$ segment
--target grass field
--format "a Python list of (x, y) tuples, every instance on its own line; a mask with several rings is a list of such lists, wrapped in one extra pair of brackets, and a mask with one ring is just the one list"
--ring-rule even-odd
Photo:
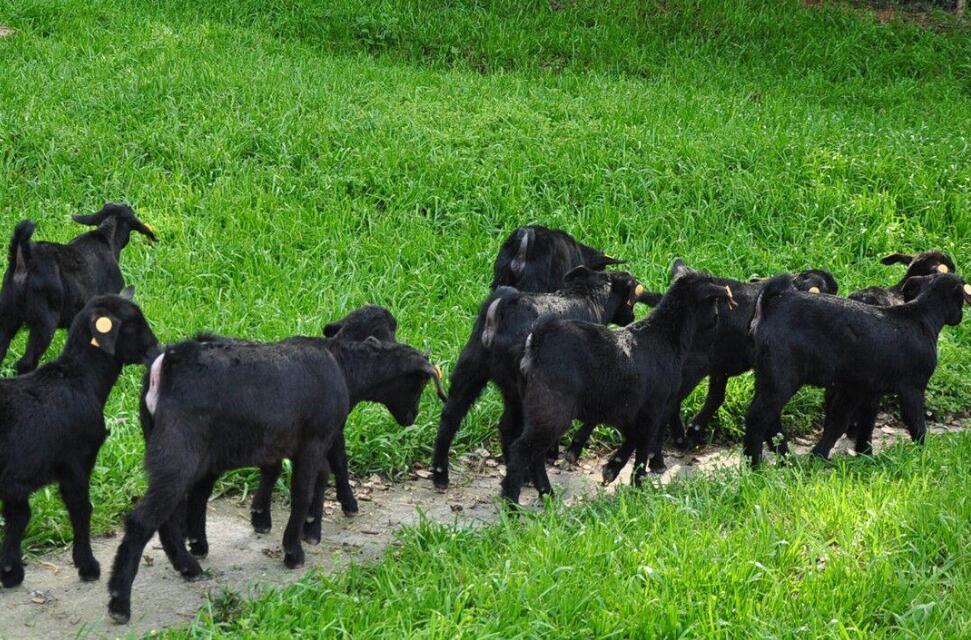
[(557, 508), (511, 520), (478, 533), (427, 525), (405, 531), (398, 546), (376, 565), (356, 567), (333, 578), (314, 573), (292, 587), (248, 603), (229, 593), (215, 599), (191, 630), (171, 633), (171, 637), (270, 637), (296, 629), (315, 637), (380, 638), (828, 638), (964, 638), (971, 626), (971, 552), (966, 544), (971, 531), (971, 499), (967, 491), (971, 433), (932, 438), (925, 452), (906, 444), (871, 459), (845, 457), (830, 467), (803, 459), (804, 465), (761, 473), (733, 470), (720, 477), (688, 479), (661, 490), (629, 491), (573, 509)]
[[(940, 248), (964, 264), (971, 248), (971, 36), (941, 16), (932, 16), (933, 29), (902, 19), (883, 24), (866, 11), (792, 1), (494, 2), (237, 1), (179, 2), (0, 0), (0, 22), (17, 30), (0, 41), (0, 230), (27, 216), (39, 221), (38, 239), (66, 240), (81, 230), (67, 216), (97, 209), (106, 200), (128, 200), (162, 237), (154, 248), (135, 237), (122, 263), (159, 338), (172, 342), (200, 329), (262, 340), (318, 332), (324, 323), (365, 302), (383, 303), (399, 317), (402, 338), (419, 347), (427, 343), (448, 374), (488, 286), (490, 263), (502, 238), (515, 226), (535, 222), (557, 226), (630, 261), (630, 270), (655, 289), (665, 286), (667, 265), (675, 254), (717, 274), (744, 277), (812, 266), (832, 269), (845, 291), (899, 277), (875, 260), (885, 252)], [(136, 394), (140, 371), (131, 370), (117, 387), (107, 409), (112, 428), (94, 479), (95, 528), (113, 527), (143, 486)], [(382, 409), (362, 406), (351, 419), (346, 434), (355, 471), (395, 473), (427, 458), (437, 420), (437, 403), (429, 392), (416, 427), (400, 430)], [(942, 412), (971, 405), (971, 329), (946, 329), (929, 405)], [(56, 490), (38, 493), (29, 540), (34, 546), (61, 542), (71, 535)], [(475, 447), (492, 433), (499, 405), (492, 395), (468, 419), (456, 448)], [(751, 380), (733, 382), (719, 427), (731, 436), (750, 397)], [(790, 409), (790, 424), (803, 428), (817, 416), (817, 394), (806, 393)], [(24, 343), (21, 337), (5, 365), (5, 375)]]

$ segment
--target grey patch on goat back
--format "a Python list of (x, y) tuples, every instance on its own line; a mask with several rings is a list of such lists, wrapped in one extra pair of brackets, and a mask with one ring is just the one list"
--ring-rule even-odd
[(620, 329), (612, 332), (618, 348), (625, 357), (630, 358), (632, 354), (633, 346), (633, 333), (624, 329)]
[(499, 305), (503, 299), (498, 298), (489, 305), (486, 315), (481, 341), (486, 348), (491, 348), (494, 341), (498, 327), (497, 326), (498, 321), (496, 317)]

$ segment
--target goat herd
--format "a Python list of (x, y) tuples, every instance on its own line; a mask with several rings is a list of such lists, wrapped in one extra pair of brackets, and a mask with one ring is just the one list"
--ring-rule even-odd
[[(842, 434), (852, 434), (858, 452), (867, 452), (882, 394), (897, 394), (903, 419), (914, 441), (924, 440), (924, 390), (935, 368), (937, 337), (945, 324), (957, 325), (971, 293), (948, 256), (938, 252), (887, 255), (883, 263), (906, 265), (906, 274), (895, 286), (867, 288), (840, 299), (834, 276), (820, 269), (748, 282), (714, 277), (674, 260), (666, 293), (651, 293), (628, 272), (603, 270), (621, 262), (558, 231), (536, 226), (519, 228), (505, 241), (495, 262), (492, 292), (481, 305), (472, 333), (455, 366), (447, 397), (438, 371), (426, 355), (396, 340), (397, 321), (386, 309), (368, 305), (327, 326), (322, 337), (295, 337), (269, 344), (204, 334), (162, 349), (127, 287), (117, 263), (133, 229), (154, 241), (154, 232), (126, 205), (108, 204), (98, 213), (73, 218), (95, 228), (64, 245), (31, 241), (34, 224), (27, 220), (15, 226), (0, 298), (0, 361), (22, 325), (30, 330), (25, 354), (16, 365), (17, 377), (0, 381), (0, 489), (5, 527), (0, 566), (3, 587), (16, 587), (25, 578), (20, 546), (30, 516), (29, 495), (46, 484), (58, 483), (74, 529), (73, 559), (82, 580), (98, 580), (101, 570), (90, 549), (89, 477), (105, 437), (104, 405), (125, 364), (146, 364), (140, 406), (149, 487), (127, 518), (109, 583), (111, 617), (120, 624), (129, 621), (131, 589), (145, 545), (156, 531), (172, 565), (187, 579), (203, 573), (197, 558), (207, 555), (206, 504), (218, 475), (237, 467), (260, 466), (263, 478), (252, 504), (252, 524), (259, 533), (270, 530), (270, 497), (284, 458), (292, 461), (291, 510), (283, 538), (284, 563), (293, 569), (304, 562), (301, 540), (320, 541), (323, 498), (329, 472), (334, 474), (338, 499), (346, 515), (358, 509), (349, 481), (343, 431), (348, 412), (362, 400), (383, 404), (401, 426), (414, 423), (424, 387), (431, 380), (444, 404), (432, 461), (433, 481), (439, 489), (447, 488), (449, 448), (461, 422), (489, 380), (499, 388), (505, 404), (499, 427), (506, 470), (501, 496), (515, 504), (527, 479), (541, 495), (552, 492), (545, 466), (575, 418), (582, 424), (565, 456), (575, 461), (596, 424), (615, 426), (624, 439), (603, 470), (604, 482), (613, 481), (633, 453), (635, 485), (650, 470), (664, 469), (661, 444), (666, 427), (680, 446), (701, 443), (706, 426), (724, 399), (727, 379), (754, 368), (756, 393), (745, 419), (744, 453), (757, 465), (765, 443), (779, 455), (787, 452), (780, 416), (786, 402), (804, 384), (826, 388), (824, 432), (813, 453), (825, 457)], [(684, 430), (680, 403), (706, 375), (710, 385), (704, 406)], [(58, 326), (69, 329), (62, 354), (36, 369)], [(646, 318), (635, 322), (635, 303), (655, 307)]]

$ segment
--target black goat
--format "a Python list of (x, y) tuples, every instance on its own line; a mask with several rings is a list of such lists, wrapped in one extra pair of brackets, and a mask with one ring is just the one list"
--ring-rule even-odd
[[(894, 392), (900, 399), (902, 418), (914, 442), (922, 443), (925, 437), (924, 404), (926, 386), (937, 365), (937, 338), (944, 325), (957, 325), (961, 321), (963, 303), (971, 304), (971, 286), (954, 274), (938, 274), (925, 283), (914, 283), (923, 290), (913, 301), (897, 306), (878, 307), (830, 296), (813, 296), (794, 290), (789, 276), (780, 276), (768, 282), (760, 295), (752, 325), (755, 347), (755, 395), (746, 415), (744, 450), (755, 466), (761, 461), (763, 443), (770, 442), (778, 454), (788, 453), (780, 417), (785, 404), (804, 385), (849, 390), (827, 407), (823, 435), (813, 452), (825, 456), (845, 430), (849, 419), (867, 399)], [(871, 434), (857, 434), (868, 439)]]
[(74, 531), (73, 560), (82, 581), (99, 579), (100, 568), (92, 553), (90, 543), (90, 520), (92, 509), (89, 497), (90, 476), (100, 448), (107, 436), (103, 413), (105, 403), (124, 365), (146, 362), (157, 348), (157, 341), (139, 309), (131, 300), (132, 290), (128, 289), (120, 295), (93, 297), (71, 323), (63, 353), (55, 360), (28, 374), (0, 382), (0, 498), (3, 502), (5, 535), (0, 556), (0, 581), (7, 588), (22, 584), (24, 573), (21, 552), (21, 542), (31, 515), (29, 497), (36, 489), (57, 482)]
[(910, 278), (917, 276), (925, 276), (937, 273), (952, 273), (956, 271), (955, 265), (951, 258), (942, 252), (932, 251), (915, 255), (896, 253), (885, 256), (881, 261), (884, 265), (899, 264), (907, 264), (907, 270), (903, 278), (894, 285), (887, 287), (869, 287), (850, 293), (848, 298), (876, 306), (889, 306), (902, 304), (906, 301), (903, 294), (903, 287)]
[(522, 420), (520, 393), (521, 376), (519, 366), (526, 337), (536, 319), (545, 314), (606, 324), (626, 325), (634, 321), (634, 302), (656, 302), (658, 294), (650, 294), (627, 272), (600, 272), (581, 266), (570, 271), (564, 278), (563, 288), (554, 293), (527, 293), (508, 287), (500, 287), (481, 305), (475, 325), (451, 375), (449, 399), (443, 407), (432, 460), (433, 480), (436, 487), (444, 490), (449, 484), (448, 457), (452, 441), (464, 417), (491, 379), (503, 394), (504, 410), (499, 424), (503, 453), (521, 430)]
[[(376, 305), (366, 305), (351, 312), (340, 321), (327, 324), (324, 329), (324, 336), (337, 341), (362, 341), (369, 337), (390, 342), (396, 342), (397, 319), (386, 309)], [(338, 500), (345, 515), (353, 515), (359, 512), (358, 503), (351, 489), (343, 430), (335, 439), (328, 455), (328, 463), (333, 477)], [(272, 527), (271, 512), (270, 508), (273, 488), (282, 472), (282, 461), (261, 468), (261, 481), (251, 503), (251, 520), (255, 531), (266, 534)], [(204, 539), (190, 538), (190, 548), (194, 555), (205, 556), (208, 550), (208, 544)], [(320, 541), (319, 519), (316, 523), (317, 532), (315, 536), (305, 528), (305, 539), (311, 542)], [(322, 486), (318, 490), (322, 500)]]
[[(704, 441), (707, 425), (724, 402), (728, 380), (751, 369), (753, 362), (753, 347), (749, 329), (758, 295), (767, 280), (758, 279), (749, 282), (713, 277), (714, 283), (732, 290), (737, 308), (732, 314), (721, 317), (711, 336), (698, 336), (685, 359), (677, 403), (668, 422), (668, 428), (675, 443), (680, 446), (697, 445)], [(821, 270), (807, 270), (794, 275), (794, 283), (798, 289), (814, 293), (835, 294), (839, 287), (831, 274)], [(691, 420), (687, 435), (681, 420), (681, 403), (697, 386), (706, 375), (710, 378), (705, 404)], [(586, 424), (577, 432), (564, 456), (569, 462), (576, 462), (596, 425)], [(671, 282), (690, 271), (681, 259), (676, 259), (671, 266)]]
[(527, 473), (531, 473), (539, 495), (553, 492), (545, 468), (545, 452), (569, 427), (574, 418), (586, 424), (608, 423), (620, 431), (625, 441), (604, 469), (604, 482), (612, 481), (635, 449), (634, 483), (640, 483), (649, 453), (660, 459), (659, 433), (678, 400), (683, 365), (696, 336), (712, 332), (719, 316), (719, 302), (726, 313), (734, 306), (731, 290), (702, 272), (681, 272), (649, 316), (617, 331), (587, 322), (546, 317), (538, 321), (527, 339), (521, 366), (526, 380), (522, 398), (526, 424), (520, 436), (509, 447), (506, 476), (502, 483), (502, 497), (516, 504)]
[(625, 261), (608, 256), (600, 250), (580, 243), (565, 231), (535, 225), (517, 228), (502, 245), (494, 265), (494, 277), (490, 288), (494, 290), (501, 286), (511, 286), (521, 291), (536, 292), (554, 292), (562, 286), (564, 276), (576, 266), (585, 266), (594, 271), (600, 271), (609, 265), (621, 264)]
[[(401, 425), (414, 424), (423, 387), (433, 378), (441, 397), (445, 397), (436, 370), (423, 354), (406, 345), (368, 338), (361, 342), (299, 337), (269, 344), (213, 339), (205, 341), (191, 340), (170, 347), (152, 363), (149, 386), (144, 398), (145, 412), (152, 417), (145, 462), (149, 478), (147, 491), (126, 520), (126, 531), (116, 557), (109, 586), (110, 594), (109, 613), (117, 623), (129, 620), (131, 588), (144, 547), (156, 529), (171, 564), (187, 578), (198, 576), (202, 569), (185, 548), (180, 507), (185, 503), (189, 514), (205, 513), (205, 503), (215, 478), (229, 469), (251, 466), (265, 466), (287, 457), (292, 461), (291, 512), (283, 539), (285, 565), (295, 569), (305, 560), (300, 539), (311, 508), (318, 509), (313, 496), (316, 484), (322, 491), (328, 451), (341, 432), (351, 407), (362, 400), (383, 403)], [(188, 535), (204, 537), (204, 522), (192, 523), (203, 528)], [(318, 523), (321, 513), (310, 513)]]
[[(883, 258), (881, 262), (888, 265), (899, 263), (907, 265), (907, 271), (902, 279), (894, 285), (887, 287), (872, 286), (850, 293), (847, 298), (876, 306), (892, 306), (905, 303), (917, 297), (927, 282), (922, 276), (928, 276), (934, 274), (956, 272), (955, 265), (951, 258), (942, 252), (932, 251), (914, 255), (894, 253)], [(860, 401), (860, 406), (848, 422), (847, 435), (856, 442), (855, 451), (861, 454), (869, 454), (872, 450), (870, 439), (875, 425), (875, 420), (880, 408), (881, 397), (877, 395)], [(852, 391), (845, 389), (830, 388), (826, 390), (824, 405), (827, 413), (830, 405), (845, 403), (846, 399), (838, 396)], [(829, 451), (821, 451), (817, 454), (828, 458)]]
[(151, 228), (140, 221), (128, 205), (108, 203), (99, 212), (89, 215), (76, 215), (72, 218), (81, 224), (97, 226), (95, 230), (80, 235), (65, 245), (30, 241), (36, 225), (28, 219), (17, 224), (9, 246), (8, 265), (0, 292), (0, 363), (5, 357), (10, 343), (24, 324), (28, 327), (30, 334), (25, 353), (15, 366), (16, 372), (22, 374), (34, 369), (49, 346), (57, 328), (67, 328), (76, 315), (93, 296), (117, 292), (125, 286), (119, 266), (120, 253), (128, 243), (131, 231), (136, 230), (155, 242), (156, 238)]

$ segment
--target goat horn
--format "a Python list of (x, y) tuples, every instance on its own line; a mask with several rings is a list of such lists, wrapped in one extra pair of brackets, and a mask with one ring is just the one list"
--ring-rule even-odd
[(447, 402), (448, 398), (442, 383), (442, 374), (441, 369), (437, 366), (429, 364), (429, 370), (435, 385), (437, 395), (443, 403)]

